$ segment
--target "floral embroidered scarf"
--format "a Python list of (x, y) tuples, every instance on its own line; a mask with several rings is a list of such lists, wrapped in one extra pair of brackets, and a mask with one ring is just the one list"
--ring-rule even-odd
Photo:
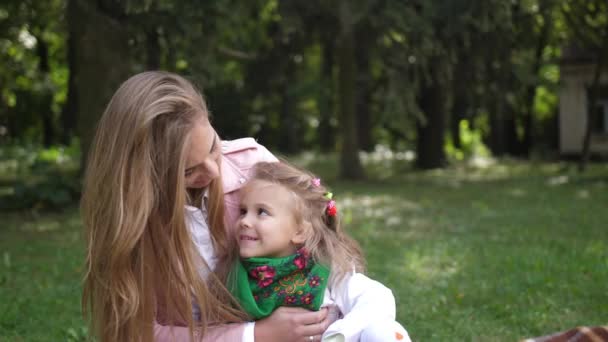
[(323, 302), (324, 292), (327, 285), (329, 274), (329, 269), (314, 262), (307, 252), (302, 248), (294, 255), (281, 258), (254, 258), (242, 259), (236, 264), (229, 288), (244, 310), (255, 320), (269, 316), (278, 306), (287, 306), (300, 307), (317, 311)]

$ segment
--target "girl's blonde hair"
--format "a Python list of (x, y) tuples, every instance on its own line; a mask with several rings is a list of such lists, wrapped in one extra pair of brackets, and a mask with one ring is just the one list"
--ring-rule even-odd
[[(162, 72), (145, 72), (132, 77), (122, 84), (113, 96), (99, 122), (86, 168), (81, 209), (86, 233), (87, 247), (86, 270), (82, 300), (83, 311), (90, 316), (92, 334), (100, 341), (153, 341), (155, 321), (170, 325), (188, 325), (192, 340), (195, 335), (204, 335), (206, 325), (217, 322), (242, 321), (243, 315), (232, 308), (232, 298), (214, 275), (210, 275), (205, 283), (199, 270), (206, 265), (195, 249), (185, 221), (185, 205), (197, 199), (188, 195), (184, 178), (187, 150), (193, 126), (208, 119), (208, 112), (203, 98), (190, 82), (174, 74)], [(221, 179), (215, 179), (210, 186), (210, 227), (216, 252), (220, 258), (226, 258), (231, 249), (223, 221), (223, 195)], [(192, 308), (193, 301), (202, 309), (200, 327), (192, 318)]]
[(328, 190), (321, 184), (314, 184), (315, 176), (307, 171), (297, 168), (284, 161), (279, 162), (261, 162), (254, 165), (251, 181), (260, 180), (283, 186), (295, 195), (295, 218), (298, 225), (306, 221), (310, 223), (312, 230), (308, 235), (304, 246), (311, 254), (315, 261), (330, 267), (331, 271), (331, 277), (330, 282), (338, 282), (353, 271), (364, 272), (365, 268), (364, 258), (357, 242), (346, 234), (340, 222), (340, 214), (338, 213), (334, 216), (328, 215), (327, 208), (329, 200), (326, 196)]

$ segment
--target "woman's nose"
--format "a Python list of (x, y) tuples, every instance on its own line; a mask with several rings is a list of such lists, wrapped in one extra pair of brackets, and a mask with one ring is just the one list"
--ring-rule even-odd
[(206, 161), (205, 166), (206, 173), (210, 180), (216, 179), (220, 174), (219, 166), (217, 162), (218, 161), (213, 160), (209, 159), (211, 160)]

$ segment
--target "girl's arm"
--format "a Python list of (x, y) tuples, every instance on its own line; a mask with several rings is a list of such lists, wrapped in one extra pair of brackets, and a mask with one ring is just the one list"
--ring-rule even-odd
[(379, 282), (375, 281), (360, 273), (354, 273), (330, 288), (330, 293), (332, 298), (344, 316), (343, 318), (331, 324), (323, 336), (324, 338), (340, 334), (343, 335), (346, 341), (354, 340), (358, 340), (358, 336), (366, 327), (375, 322), (382, 321), (387, 321), (391, 322), (395, 320), (396, 310), (395, 299), (391, 290)]

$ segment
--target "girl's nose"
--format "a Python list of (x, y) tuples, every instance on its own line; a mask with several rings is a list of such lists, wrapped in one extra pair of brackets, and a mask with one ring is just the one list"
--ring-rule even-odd
[(251, 228), (250, 223), (247, 215), (244, 215), (240, 220), (240, 227), (243, 228)]

